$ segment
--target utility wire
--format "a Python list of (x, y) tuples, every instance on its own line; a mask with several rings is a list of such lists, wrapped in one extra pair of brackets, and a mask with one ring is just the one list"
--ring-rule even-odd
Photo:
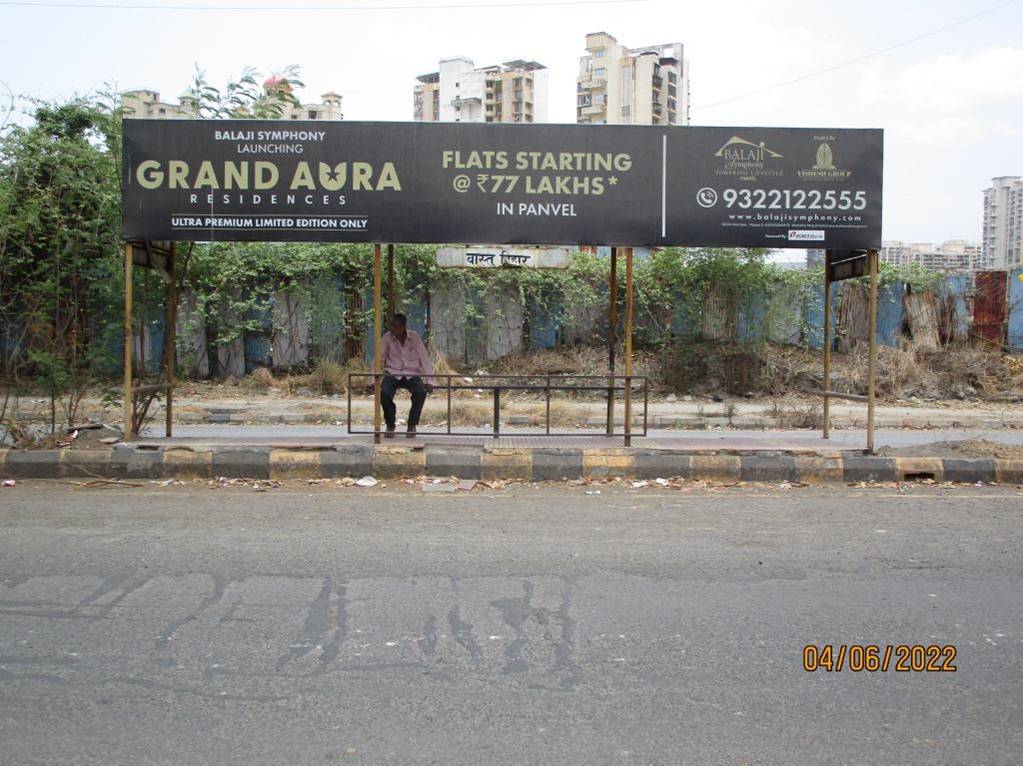
[(1017, 2), (1017, 0), (1009, 0), (939, 28), (934, 29), (919, 35), (847, 61), (789, 80), (777, 83), (773, 85), (723, 100), (700, 106), (691, 107), (691, 111), (702, 111), (741, 100), (772, 91), (798, 83), (851, 66), (960, 26), (976, 19), (993, 13)]
[(370, 5), (319, 6), (311, 5), (296, 6), (264, 5), (226, 5), (209, 6), (195, 5), (135, 4), (112, 3), (32, 2), (13, 0), (0, 0), (0, 7), (77, 9), (90, 10), (139, 10), (221, 12), (242, 11), (246, 12), (265, 11), (315, 11), (334, 12), (417, 10), (447, 10), (489, 8), (510, 8), (605, 5), (648, 2), (650, 0), (526, 0), (520, 3), (503, 0), (462, 3), (449, 3), (422, 5), (403, 4), (374, 6)]

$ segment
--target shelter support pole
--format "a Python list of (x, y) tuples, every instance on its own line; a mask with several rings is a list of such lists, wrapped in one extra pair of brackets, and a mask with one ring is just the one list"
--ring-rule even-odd
[(869, 331), (868, 344), (869, 354), (868, 377), (867, 426), (867, 452), (873, 455), (874, 449), (875, 405), (876, 391), (877, 345), (876, 337), (877, 333), (878, 252), (871, 249), (868, 253), (868, 265), (870, 276), (869, 311)]
[(133, 331), (132, 326), (132, 305), (133, 301), (132, 278), (132, 243), (126, 243), (124, 258), (125, 293), (124, 298), (124, 400), (124, 419), (123, 440), (127, 442), (134, 440), (133, 417), (132, 362)]
[(609, 369), (608, 391), (606, 425), (606, 432), (609, 437), (614, 434), (614, 424), (615, 382), (614, 378), (615, 368), (617, 317), (617, 248), (612, 246), (610, 258), (609, 297), (609, 318), (608, 341)]
[(632, 343), (633, 315), (633, 248), (629, 247), (625, 249), (626, 261), (626, 305), (625, 328), (625, 361), (624, 424), (625, 430), (624, 443), (626, 447), (631, 446), (632, 416)]
[(374, 385), (374, 443), (379, 444), (381, 440), (381, 386), (382, 358), (381, 347), (382, 325), (382, 263), (381, 246), (377, 243), (374, 247)]
[(825, 256), (824, 283), (824, 316), (823, 339), (823, 380), (822, 384), (823, 390), (823, 439), (830, 439), (830, 402), (829, 393), (831, 389), (830, 383), (831, 363), (831, 333), (832, 335), (830, 305), (831, 283), (831, 272), (830, 265), (831, 251), (826, 251)]
[(394, 265), (395, 245), (392, 243), (387, 245), (387, 315), (388, 319), (393, 316), (396, 311), (394, 284)]
[(171, 242), (167, 268), (170, 278), (167, 289), (166, 306), (166, 325), (164, 349), (165, 353), (166, 399), (166, 412), (165, 433), (168, 438), (172, 437), (173, 425), (173, 400), (175, 381), (176, 317), (178, 294), (176, 260), (176, 242)]

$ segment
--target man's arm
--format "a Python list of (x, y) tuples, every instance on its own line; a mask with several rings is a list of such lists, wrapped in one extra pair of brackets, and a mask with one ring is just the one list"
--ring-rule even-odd
[(417, 335), (418, 345), (419, 362), (424, 374), (424, 382), (429, 390), (432, 391), (434, 384), (433, 377), (434, 371), (432, 361), (425, 343), (420, 336)]

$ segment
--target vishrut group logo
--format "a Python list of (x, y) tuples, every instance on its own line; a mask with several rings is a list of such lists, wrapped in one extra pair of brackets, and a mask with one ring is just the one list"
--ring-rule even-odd
[(851, 172), (836, 167), (834, 153), (831, 145), (835, 139), (831, 136), (814, 138), (815, 142), (818, 142), (813, 167), (797, 171), (800, 179), (809, 180), (843, 181), (851, 177)]

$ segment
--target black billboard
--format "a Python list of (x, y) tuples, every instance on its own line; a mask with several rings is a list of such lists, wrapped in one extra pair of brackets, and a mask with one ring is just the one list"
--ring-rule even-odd
[(851, 249), (881, 246), (883, 135), (882, 130), (764, 128), (283, 121), (128, 120), (124, 121), (123, 232), (125, 239), (537, 244), (655, 246), (720, 246)]

